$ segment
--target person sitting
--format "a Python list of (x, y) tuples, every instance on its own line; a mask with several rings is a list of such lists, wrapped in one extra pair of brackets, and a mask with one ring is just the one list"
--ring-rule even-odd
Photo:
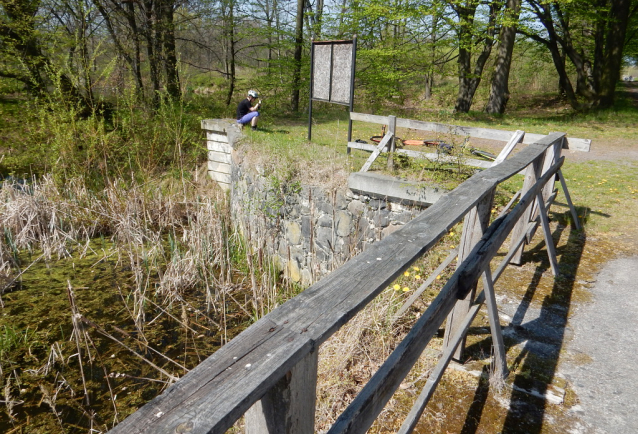
[(261, 104), (261, 101), (254, 106), (253, 105), (254, 101), (256, 101), (258, 97), (258, 93), (251, 89), (248, 93), (247, 98), (243, 100), (238, 104), (237, 111), (237, 123), (241, 124), (242, 126), (250, 123), (253, 130), (257, 130), (257, 122), (259, 114), (258, 110)]

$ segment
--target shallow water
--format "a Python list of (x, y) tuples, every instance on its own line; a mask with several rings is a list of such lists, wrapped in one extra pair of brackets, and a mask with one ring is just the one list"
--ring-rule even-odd
[[(3, 407), (0, 411), (0, 432), (59, 433), (87, 432), (92, 429), (103, 433), (166, 388), (170, 376), (180, 377), (217, 349), (220, 345), (246, 327), (249, 319), (242, 309), (218, 291), (215, 305), (207, 312), (205, 288), (196, 288), (183, 293), (181, 302), (156, 295), (153, 289), (158, 281), (158, 273), (150, 267), (146, 270), (146, 300), (140, 298), (140, 292), (135, 293), (135, 280), (129, 264), (119, 260), (115, 251), (99, 242), (92, 243), (93, 250), (81, 258), (77, 253), (71, 257), (49, 262), (39, 259), (23, 275), (20, 282), (7, 289), (2, 296), (4, 307), (0, 312), (0, 376)], [(23, 270), (40, 255), (23, 253), (21, 257)], [(144, 309), (136, 327), (135, 301)], [(234, 297), (244, 299), (241, 287), (235, 286)], [(77, 325), (74, 331), (72, 303), (76, 306)]]

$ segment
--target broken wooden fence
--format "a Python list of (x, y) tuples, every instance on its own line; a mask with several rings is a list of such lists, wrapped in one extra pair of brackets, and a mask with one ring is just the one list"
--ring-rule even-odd
[[(539, 134), (528, 133), (519, 130), (514, 132), (501, 130), (451, 125), (385, 116), (373, 115), (354, 112), (350, 112), (350, 120), (359, 121), (389, 126), (388, 131), (379, 145), (357, 142), (348, 142), (348, 153), (353, 149), (364, 150), (372, 153), (360, 171), (365, 173), (381, 153), (388, 153), (388, 169), (392, 168), (394, 153), (405, 155), (412, 158), (425, 159), (441, 162), (457, 163), (459, 158), (440, 152), (424, 152), (406, 149), (398, 149), (393, 145), (397, 128), (405, 128), (423, 132), (434, 133), (436, 138), (450, 136), (460, 136), (464, 138), (474, 138), (505, 142), (506, 143), (494, 162), (470, 158), (463, 158), (463, 164), (471, 167), (487, 168), (500, 163), (508, 157), (518, 143), (529, 144), (537, 142), (546, 136)], [(591, 140), (585, 139), (566, 137), (562, 144), (566, 149), (589, 152)]]
[[(457, 270), (403, 340), (330, 429), (330, 433), (364, 433), (370, 427), (417, 360), (430, 340), (449, 315), (444, 353), (401, 429), (403, 433), (411, 432), (454, 353), (460, 347), (469, 326), (482, 303), (486, 301), (495, 350), (495, 375), (506, 376), (507, 370), (494, 292), (494, 284), (507, 264), (517, 256), (538, 225), (542, 226), (554, 271), (555, 260), (552, 240), (547, 221), (547, 210), (555, 196), (554, 181), (557, 173), (567, 192), (560, 170), (563, 159), (559, 156), (565, 135), (556, 133), (541, 139), (502, 163), (476, 174), (400, 229), (369, 248), (320, 281), (259, 320), (151, 401), (114, 428), (111, 433), (224, 433), (245, 413), (246, 431), (250, 433), (314, 433), (318, 347), (448, 233), (453, 226), (464, 219), (464, 226)], [(496, 185), (525, 169), (527, 177), (517, 205), (488, 225)], [(512, 241), (506, 258), (492, 270), (492, 259), (511, 233)], [(483, 292), (474, 299), (473, 294), (479, 279), (483, 280)]]

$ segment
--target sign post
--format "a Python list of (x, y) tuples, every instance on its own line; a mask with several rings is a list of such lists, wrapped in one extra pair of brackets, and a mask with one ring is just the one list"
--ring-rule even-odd
[[(313, 100), (345, 105), (349, 107), (349, 111), (353, 112), (355, 65), (356, 67), (356, 36), (351, 40), (327, 41), (312, 41), (311, 50), (311, 71), (310, 90), (308, 136), (308, 140), (311, 140), (312, 126), (312, 104)], [(352, 120), (349, 120), (348, 141), (351, 141), (352, 129)]]

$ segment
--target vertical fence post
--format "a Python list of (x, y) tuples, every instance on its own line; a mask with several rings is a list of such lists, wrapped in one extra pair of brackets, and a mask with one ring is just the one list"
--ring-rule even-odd
[[(541, 176), (560, 159), (562, 151), (563, 143), (565, 139), (564, 137), (555, 142), (553, 145), (548, 148), (545, 154), (545, 159)], [(552, 195), (555, 185), (556, 176), (553, 181), (546, 184), (543, 190), (543, 198), (545, 201)]]
[(579, 231), (581, 228), (579, 221), (579, 217), (571, 199), (567, 186), (566, 181), (563, 175), (561, 169), (557, 173), (559, 177), (563, 190), (565, 197), (571, 212), (575, 227)]
[(494, 356), (493, 365), (494, 367), (493, 378), (497, 380), (504, 380), (508, 375), (508, 371), (504, 344), (496, 300), (491, 271), (488, 265), (483, 275), (483, 284), (493, 344)]
[[(525, 178), (521, 192), (521, 197), (524, 196), (535, 183), (540, 176), (540, 172), (543, 164), (543, 156), (541, 155), (532, 162), (527, 168)], [(530, 205), (525, 211), (513, 229), (511, 235), (512, 244), (515, 244), (523, 235), (526, 231), (532, 215), (533, 209), (536, 205)], [(520, 266), (525, 242), (524, 241), (512, 256), (510, 262)]]
[(314, 434), (314, 428), (318, 356), (318, 351), (316, 350), (304, 358), (259, 400), (245, 413), (246, 434)]
[(392, 135), (392, 138), (389, 143), (388, 149), (387, 170), (394, 170), (394, 164), (393, 160), (395, 149), (396, 122), (396, 117), (391, 115), (388, 118), (388, 133)]
[[(481, 199), (476, 206), (465, 217), (463, 226), (463, 230), (459, 247), (459, 251), (457, 263), (457, 269), (472, 249), (481, 238), (489, 223), (494, 194), (494, 189)], [(444, 337), (444, 348), (449, 346), (456, 331), (460, 326), (469, 311), (475, 296), (476, 284), (464, 300), (459, 300), (452, 311), (447, 318)], [(465, 345), (465, 337), (459, 344), (453, 356), (454, 359), (461, 360), (462, 355)]]

